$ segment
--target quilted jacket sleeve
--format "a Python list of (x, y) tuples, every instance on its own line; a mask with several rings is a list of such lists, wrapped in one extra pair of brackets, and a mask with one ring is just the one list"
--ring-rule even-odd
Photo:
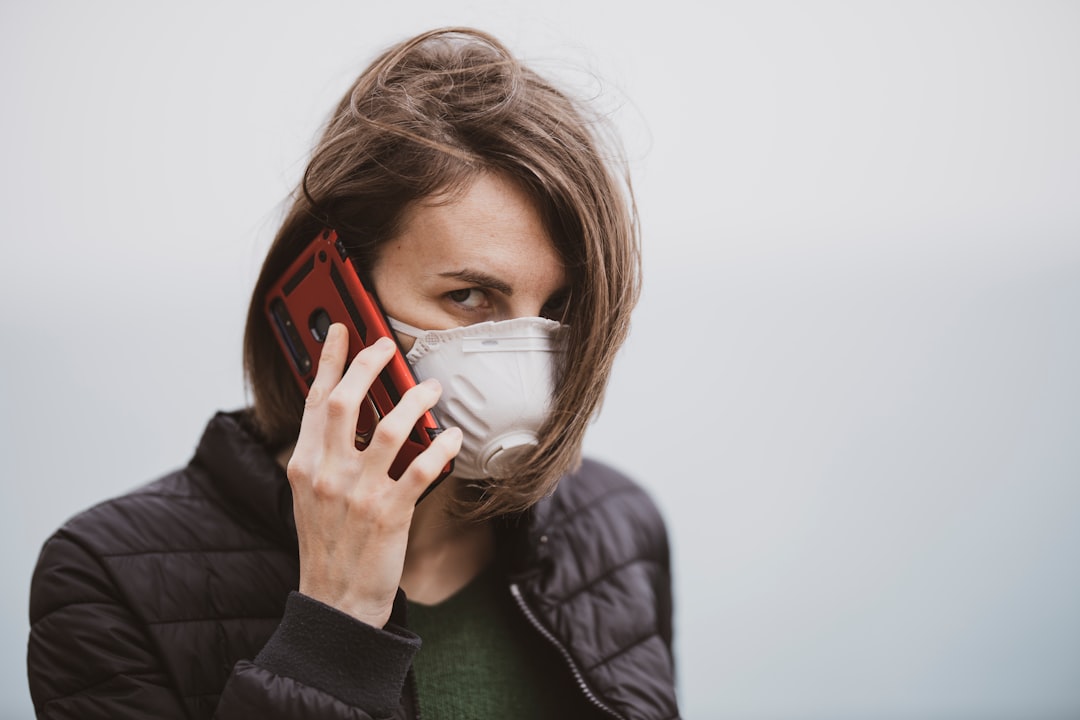
[[(208, 716), (180, 697), (144, 625), (127, 606), (99, 559), (75, 540), (60, 533), (45, 543), (31, 586), (28, 670), (31, 693), (38, 718), (156, 718), (173, 719)], [(288, 600), (285, 615), (272, 638), (255, 660), (238, 662), (225, 685), (213, 718), (345, 718), (356, 720), (390, 717), (398, 708), (405, 677), (420, 640), (400, 627), (373, 628), (295, 592)]]
[(30, 604), (30, 636), (28, 646), (28, 673), (31, 693), (38, 718), (180, 718), (187, 716), (138, 621), (119, 599), (99, 562), (77, 543), (59, 534), (46, 543), (33, 577)]

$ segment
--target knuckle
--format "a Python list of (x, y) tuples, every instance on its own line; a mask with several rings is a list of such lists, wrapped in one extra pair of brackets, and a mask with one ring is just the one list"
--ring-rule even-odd
[(340, 392), (331, 392), (326, 402), (328, 414), (333, 417), (341, 417), (346, 416), (349, 412), (351, 404), (347, 398)]
[(306, 483), (309, 478), (309, 469), (307, 463), (301, 458), (297, 457), (295, 452), (293, 456), (289, 461), (286, 468), (287, 477), (294, 483)]
[(433, 449), (429, 448), (412, 459), (402, 477), (408, 483), (422, 482), (426, 483), (432, 481), (446, 464), (438, 454), (433, 453)]
[(330, 474), (325, 472), (320, 472), (310, 479), (310, 485), (312, 493), (315, 497), (322, 499), (328, 499), (334, 497), (337, 493), (337, 484), (334, 477)]
[(350, 364), (350, 368), (354, 366), (363, 371), (369, 372), (373, 374), (380, 370), (383, 364), (379, 362), (377, 358), (370, 352), (371, 348), (366, 348), (357, 354)]
[(435, 463), (429, 458), (422, 455), (414, 459), (407, 470), (408, 479), (410, 483), (429, 482), (433, 480), (442, 466), (435, 467)]
[(403, 441), (408, 428), (402, 429), (392, 418), (388, 417), (378, 423), (374, 431), (372, 438), (372, 444), (386, 445), (389, 444), (396, 444), (400, 445)]

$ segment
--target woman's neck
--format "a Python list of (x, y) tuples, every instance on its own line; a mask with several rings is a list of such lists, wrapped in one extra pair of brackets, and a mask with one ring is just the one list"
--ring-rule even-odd
[(451, 513), (450, 508), (454, 495), (463, 491), (465, 482), (451, 476), (445, 480), (416, 507), (410, 531), (401, 585), (409, 599), (422, 604), (436, 604), (448, 598), (469, 583), (493, 560), (495, 553), (494, 531), (490, 522), (480, 523), (462, 520)]

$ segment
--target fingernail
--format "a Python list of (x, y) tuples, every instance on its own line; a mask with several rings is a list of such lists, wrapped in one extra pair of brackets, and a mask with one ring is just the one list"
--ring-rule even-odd
[(440, 390), (441, 392), (441, 383), (435, 378), (426, 378), (421, 384), (433, 389)]
[(387, 337), (383, 336), (378, 339), (375, 344), (375, 347), (385, 351), (393, 348), (395, 344), (394, 341)]

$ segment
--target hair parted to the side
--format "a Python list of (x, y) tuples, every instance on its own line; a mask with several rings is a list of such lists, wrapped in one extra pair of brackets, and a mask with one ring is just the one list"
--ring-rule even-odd
[(297, 438), (304, 402), (262, 310), (265, 292), (324, 226), (336, 229), (361, 273), (372, 266), (381, 245), (394, 237), (408, 206), (436, 194), (465, 189), (480, 173), (499, 172), (517, 181), (535, 201), (570, 278), (567, 351), (559, 373), (550, 419), (541, 431), (539, 445), (518, 478), (481, 484), (477, 498), (454, 509), (462, 516), (483, 519), (524, 510), (554, 490), (560, 477), (579, 463), (584, 433), (602, 398), (617, 351), (625, 339), (640, 286), (638, 221), (622, 153), (603, 119), (523, 65), (494, 37), (471, 28), (447, 28), (427, 32), (388, 49), (360, 75), (333, 113), (317, 145), (285, 219), (270, 248), (254, 288), (245, 328), (244, 367), (253, 398), (255, 422), (269, 444), (283, 447)]

